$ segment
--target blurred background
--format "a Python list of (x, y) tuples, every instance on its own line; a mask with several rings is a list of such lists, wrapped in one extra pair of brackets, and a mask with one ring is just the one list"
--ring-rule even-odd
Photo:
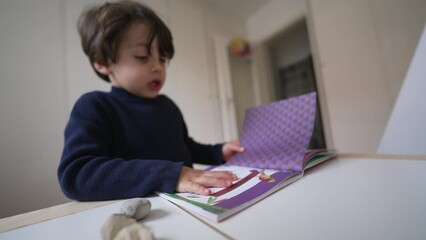
[[(171, 97), (182, 110), (191, 136), (203, 143), (215, 143), (237, 138), (241, 133), (245, 110), (250, 107), (314, 91), (318, 92), (318, 115), (311, 147), (325, 147), (351, 153), (372, 153), (376, 152), (426, 21), (426, 1), (421, 0), (170, 0), (140, 0), (153, 8), (165, 21), (173, 32), (176, 54), (168, 69), (168, 77), (163, 93)], [(63, 131), (74, 103), (85, 92), (96, 90), (109, 91), (110, 87), (94, 74), (81, 48), (75, 25), (79, 15), (88, 5), (104, 2), (95, 0), (0, 0), (0, 218), (51, 206), (70, 201), (60, 191), (56, 174), (63, 145)]]

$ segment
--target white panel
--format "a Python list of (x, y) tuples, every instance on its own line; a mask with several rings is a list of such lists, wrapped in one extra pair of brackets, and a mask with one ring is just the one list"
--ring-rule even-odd
[(228, 49), (227, 47), (230, 41), (230, 38), (221, 36), (215, 36), (215, 52), (217, 72), (217, 76), (219, 96), (221, 114), (222, 118), (223, 132), (224, 139), (227, 141), (238, 138), (237, 127), (236, 112), (234, 98), (233, 94), (234, 94), (232, 82), (231, 71), (230, 66), (231, 68), (230, 60), (228, 54)]
[(381, 153), (410, 155), (408, 154), (419, 155), (426, 155), (426, 143), (425, 139), (426, 133), (426, 70), (425, 66), (426, 60), (426, 24), (424, 29), (404, 82), (396, 102), (377, 152)]
[(248, 59), (229, 56), (230, 59), (232, 82), (234, 97), (237, 124), (239, 136), (241, 136), (242, 132), (243, 124), (245, 116), (245, 113), (247, 109), (255, 106), (254, 90), (252, 72), (252, 60)]
[(184, 1), (170, 1), (170, 26), (173, 34), (176, 53), (168, 72), (168, 78), (164, 92), (172, 97), (180, 107), (183, 113), (191, 135), (198, 141), (206, 143), (215, 143), (224, 140), (220, 115), (216, 72), (214, 54), (214, 47), (213, 36), (219, 33), (229, 35), (229, 33), (236, 34), (241, 37), (241, 28), (242, 24), (237, 24), (239, 21), (231, 21), (231, 18), (224, 16), (217, 12), (212, 11), (202, 1), (192, 0)]
[(182, 111), (189, 130), (190, 135), (199, 141), (209, 143), (213, 142), (214, 129), (211, 114), (209, 89), (207, 57), (204, 33), (204, 22), (202, 8), (199, 4), (191, 4), (191, 1), (172, 1), (170, 6), (171, 20), (169, 27), (171, 28), (174, 39), (175, 51), (175, 56), (172, 60), (171, 67), (168, 72), (168, 78), (166, 84), (176, 86), (173, 88), (166, 87), (165, 91), (178, 105)]
[(382, 49), (381, 53), (384, 64), (383, 69), (385, 78), (388, 83), (385, 87), (388, 92), (389, 103), (394, 104), (400, 90), (416, 48), (419, 39), (422, 33), (423, 26), (426, 22), (426, 1), (422, 0), (406, 0), (402, 1), (398, 0), (373, 0), (371, 5), (374, 11), (377, 29), (377, 33), (380, 43)]

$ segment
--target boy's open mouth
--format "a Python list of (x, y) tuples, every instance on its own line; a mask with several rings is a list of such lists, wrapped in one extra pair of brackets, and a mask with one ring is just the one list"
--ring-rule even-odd
[(148, 83), (149, 88), (152, 90), (159, 90), (161, 88), (162, 84), (161, 80), (157, 79), (154, 80)]

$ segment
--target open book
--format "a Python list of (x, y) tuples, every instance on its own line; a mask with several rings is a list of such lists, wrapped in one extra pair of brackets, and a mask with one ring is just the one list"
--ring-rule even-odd
[(210, 167), (205, 171), (231, 171), (239, 178), (228, 188), (211, 188), (212, 193), (209, 197), (190, 193), (177, 193), (173, 194), (159, 193), (160, 196), (194, 213), (213, 221), (218, 222), (238, 212), (302, 177), (305, 170), (335, 156), (335, 152), (324, 149), (307, 150), (314, 126), (316, 99), (316, 92), (271, 103), (248, 109), (245, 116), (242, 135), (240, 140), (246, 151), (237, 154), (224, 165)]

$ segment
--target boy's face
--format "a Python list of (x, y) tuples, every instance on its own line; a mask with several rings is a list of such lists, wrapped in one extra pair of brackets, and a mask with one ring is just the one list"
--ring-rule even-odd
[(107, 67), (109, 77), (113, 86), (122, 88), (135, 95), (146, 98), (156, 98), (165, 82), (166, 74), (166, 69), (168, 61), (166, 57), (159, 55), (157, 39), (154, 39), (151, 45), (150, 55), (147, 48), (149, 28), (146, 24), (140, 23), (133, 23), (127, 30), (122, 37), (119, 45), (117, 49), (117, 57), (115, 63), (110, 62)]

